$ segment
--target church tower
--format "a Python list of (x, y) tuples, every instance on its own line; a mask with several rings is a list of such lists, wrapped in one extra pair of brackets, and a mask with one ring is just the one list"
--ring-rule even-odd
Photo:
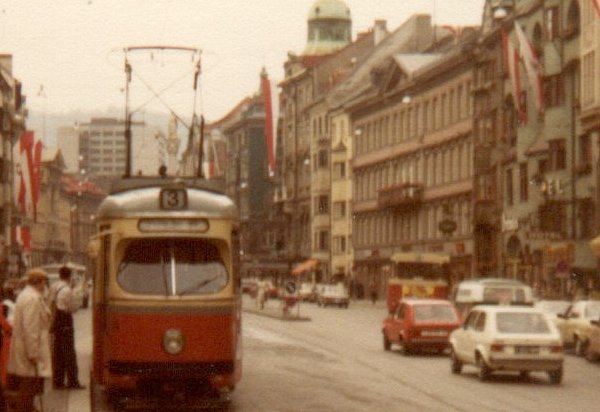
[(309, 56), (316, 56), (329, 54), (342, 48), (352, 42), (351, 33), (351, 20), (350, 9), (343, 0), (316, 0), (310, 8), (308, 19), (308, 34), (307, 45), (302, 55)]

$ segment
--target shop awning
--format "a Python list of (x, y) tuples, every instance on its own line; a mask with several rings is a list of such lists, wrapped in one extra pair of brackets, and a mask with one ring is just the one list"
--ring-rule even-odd
[(315, 259), (309, 259), (301, 263), (293, 269), (292, 269), (291, 273), (294, 275), (298, 275), (304, 272), (308, 271), (312, 269), (318, 265), (319, 261)]
[(393, 262), (398, 263), (418, 263), (441, 264), (448, 263), (450, 259), (449, 255), (445, 254), (437, 253), (427, 253), (405, 252), (395, 252), (390, 258)]

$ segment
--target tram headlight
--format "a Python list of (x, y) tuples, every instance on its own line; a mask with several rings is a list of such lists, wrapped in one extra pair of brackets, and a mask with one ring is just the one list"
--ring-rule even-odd
[(184, 338), (181, 330), (177, 329), (168, 329), (165, 333), (163, 339), (163, 345), (166, 352), (170, 354), (175, 355), (181, 352), (183, 348), (184, 344)]

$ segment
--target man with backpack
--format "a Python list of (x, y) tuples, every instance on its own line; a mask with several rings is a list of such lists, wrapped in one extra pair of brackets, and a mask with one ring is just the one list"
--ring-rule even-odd
[(74, 338), (74, 334), (73, 313), (77, 311), (79, 307), (74, 297), (71, 281), (72, 271), (66, 266), (59, 268), (59, 281), (53, 285), (50, 291), (50, 303), (52, 314), (52, 322), (51, 331), (53, 334), (52, 357), (53, 373), (53, 385), (54, 389), (84, 389), (85, 387), (81, 385), (78, 379), (78, 371)]

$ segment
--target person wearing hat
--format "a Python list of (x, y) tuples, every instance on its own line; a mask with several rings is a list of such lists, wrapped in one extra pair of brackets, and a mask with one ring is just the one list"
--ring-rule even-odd
[(50, 311), (44, 299), (44, 293), (47, 287), (48, 279), (46, 272), (40, 268), (32, 268), (26, 274), (26, 286), (19, 294), (15, 303), (14, 316), (9, 358), (7, 368), (7, 389), (18, 393), (19, 410), (26, 412), (34, 411), (33, 400), (36, 395), (44, 393), (44, 378), (51, 377), (51, 365), (49, 341)]
[(52, 334), (54, 339), (52, 347), (53, 385), (54, 389), (84, 389), (85, 387), (81, 385), (78, 379), (78, 370), (74, 338), (74, 330), (73, 313), (79, 309), (79, 306), (74, 298), (71, 282), (72, 272), (70, 268), (66, 266), (62, 266), (59, 270), (59, 281), (52, 286), (50, 294), (53, 316)]

